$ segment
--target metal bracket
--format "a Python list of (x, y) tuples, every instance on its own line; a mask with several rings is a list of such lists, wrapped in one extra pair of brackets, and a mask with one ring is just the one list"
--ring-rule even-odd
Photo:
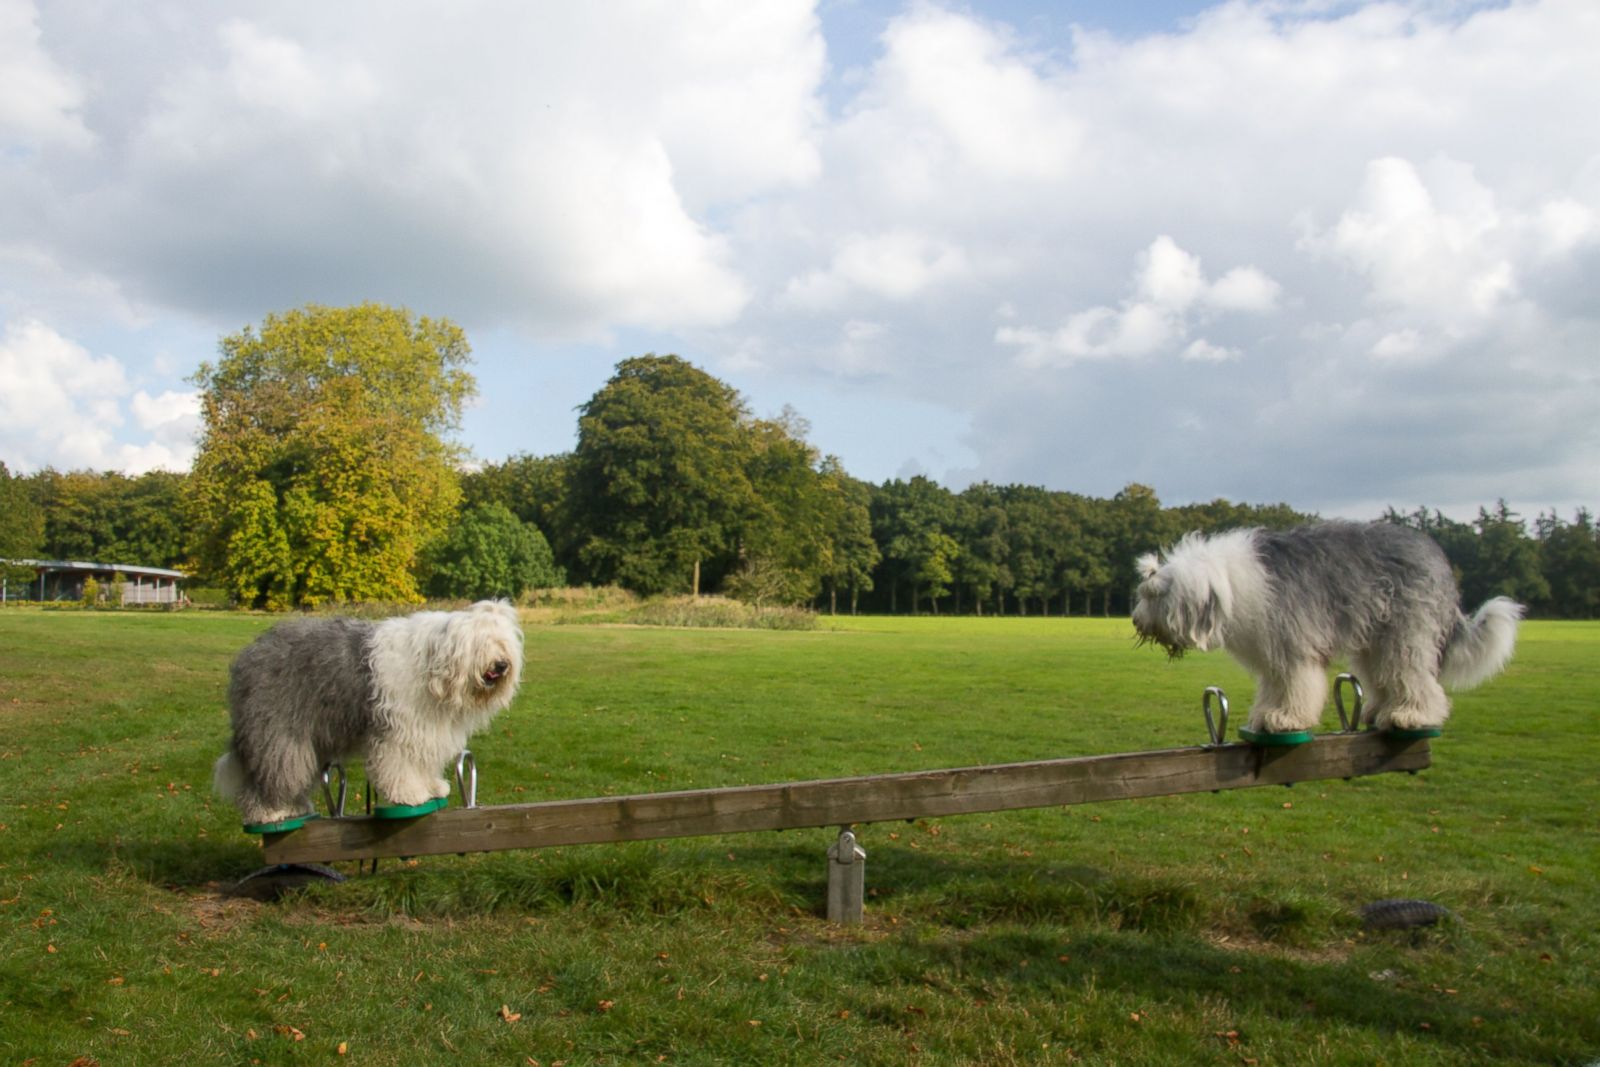
[[(1202, 708), (1210, 742), (1207, 747), (1225, 745), (1229, 711), (1228, 701), (1224, 692), (1219, 686), (1209, 686), (1203, 692)], [(1214, 718), (1212, 707), (1214, 696), (1220, 713)]]
[[(321, 773), (321, 780), (323, 795), (331, 818), (342, 818), (345, 814), (348, 781), (342, 762), (334, 761), (323, 766)], [(338, 784), (336, 793), (331, 784), (336, 774)]]
[[(1358, 679), (1354, 674), (1346, 672), (1336, 676), (1334, 683), (1334, 701), (1343, 732), (1356, 732), (1363, 728), (1364, 691)], [(1347, 713), (1344, 697), (1344, 688), (1347, 682), (1353, 693), (1353, 709)]]
[(476, 807), (477, 779), (477, 770), (474, 756), (470, 750), (463, 750), (457, 758), (455, 766), (456, 783), (464, 806), (469, 809)]

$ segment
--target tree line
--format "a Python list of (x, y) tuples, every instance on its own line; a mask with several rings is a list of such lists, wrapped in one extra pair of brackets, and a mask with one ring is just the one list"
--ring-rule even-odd
[[(735, 389), (676, 355), (628, 358), (580, 410), (572, 452), (475, 464), (449, 439), (475, 389), (465, 335), (452, 324), (369, 303), (347, 309), (307, 306), (221, 339), (217, 360), (196, 371), (204, 423), (192, 471), (139, 476), (82, 471), (14, 475), (0, 462), (0, 558), (56, 558), (183, 568), (243, 606), (279, 609), (352, 601), (520, 595), (530, 589), (569, 584), (618, 585), (642, 594), (718, 593), (757, 603), (809, 604), (830, 612), (1119, 615), (1129, 610), (1133, 559), (1192, 530), (1294, 525), (1315, 518), (1284, 504), (1211, 503), (1166, 507), (1150, 487), (1133, 483), (1108, 499), (1032, 486), (979, 483), (956, 493), (925, 477), (864, 483), (808, 443), (806, 422), (792, 411), (758, 419)], [(1383, 516), (1428, 532), (1445, 548), (1469, 607), (1495, 594), (1511, 595), (1545, 616), (1591, 618), (1600, 612), (1600, 533), (1587, 509), (1565, 522), (1552, 511), (1528, 524), (1502, 503), (1463, 523), (1426, 508)]]

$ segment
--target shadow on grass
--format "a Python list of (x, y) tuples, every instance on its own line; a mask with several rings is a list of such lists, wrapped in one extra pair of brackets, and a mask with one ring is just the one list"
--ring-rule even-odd
[(47, 859), (54, 866), (76, 867), (88, 871), (111, 873), (121, 872), (162, 888), (199, 888), (213, 883), (234, 881), (264, 865), (261, 850), (255, 841), (240, 833), (238, 841), (211, 837), (179, 841), (122, 837), (116, 840), (56, 840), (33, 856), (35, 860)]
[(841, 980), (904, 989), (907, 997), (931, 984), (945, 984), (976, 1000), (994, 997), (998, 989), (1074, 1004), (1088, 998), (1109, 999), (1133, 1013), (1171, 1004), (1189, 1010), (1224, 1009), (1222, 1031), (1233, 1030), (1248, 1047), (1253, 1027), (1290, 1025), (1359, 1030), (1384, 1038), (1404, 1036), (1456, 1045), (1468, 1051), (1535, 1062), (1556, 1062), (1574, 1051), (1560, 1037), (1523, 1026), (1518, 1014), (1490, 992), (1452, 996), (1389, 977), (1368, 975), (1359, 960), (1302, 961), (1275, 955), (1235, 952), (1183, 937), (1107, 931), (1069, 933), (1000, 929), (969, 938), (901, 939), (855, 946), (836, 963), (849, 973)]

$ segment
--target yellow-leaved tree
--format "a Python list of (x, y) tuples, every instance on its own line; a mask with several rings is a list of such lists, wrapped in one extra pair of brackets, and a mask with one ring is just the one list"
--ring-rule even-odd
[(421, 550), (444, 532), (461, 497), (456, 469), (460, 449), (446, 440), (475, 389), (464, 332), (447, 320), (411, 316), (410, 311), (369, 303), (341, 308), (314, 305), (267, 317), (259, 327), (222, 338), (217, 363), (203, 363), (192, 379), (201, 391), (203, 427), (187, 502), (195, 556), (204, 572), (224, 584), (241, 605), (276, 610), (341, 601), (418, 601), (415, 567)]

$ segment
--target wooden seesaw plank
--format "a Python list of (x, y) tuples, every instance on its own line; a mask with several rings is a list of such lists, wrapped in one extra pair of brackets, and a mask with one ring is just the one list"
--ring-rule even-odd
[(307, 863), (659, 839), (744, 832), (823, 827), (1045, 807), (1421, 770), (1431, 765), (1428, 740), (1395, 740), (1376, 732), (1322, 735), (1301, 746), (1274, 748), (1232, 744), (788, 783), (467, 808), (453, 807), (413, 820), (380, 820), (362, 816), (317, 820), (289, 833), (265, 835), (264, 850), (268, 863)]

